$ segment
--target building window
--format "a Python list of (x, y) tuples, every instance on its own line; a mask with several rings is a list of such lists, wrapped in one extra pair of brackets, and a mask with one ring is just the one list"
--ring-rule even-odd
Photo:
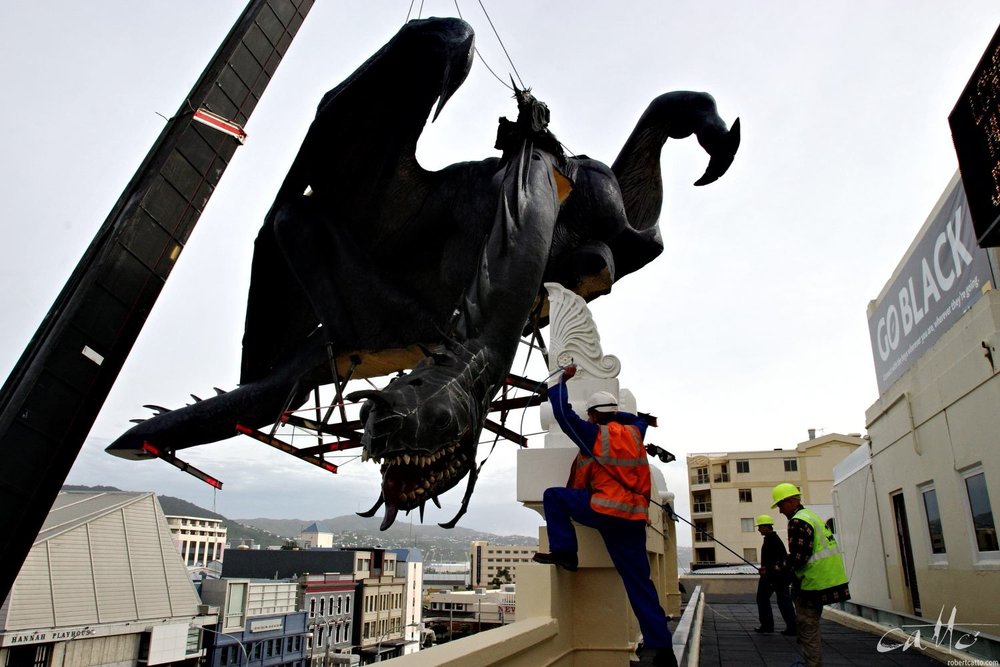
[(946, 554), (946, 549), (942, 524), (938, 502), (936, 495), (936, 489), (932, 486), (921, 488), (921, 491), (929, 535), (932, 554)]
[(750, 464), (749, 460), (736, 460), (736, 473), (750, 473)]
[(719, 473), (715, 477), (715, 483), (725, 483), (730, 481), (729, 471), (727, 462), (719, 465)]
[(992, 552), (1000, 550), (984, 473), (980, 470), (965, 474), (964, 478), (972, 521), (976, 545), (979, 552)]
[(752, 563), (757, 563), (757, 548), (744, 548), (744, 559)]
[(7, 667), (46, 667), (51, 663), (52, 644), (33, 644), (35, 645), (17, 646), (12, 646), (8, 648), (8, 654), (6, 663)]
[(710, 479), (709, 474), (709, 469), (706, 467), (700, 467), (695, 469), (695, 484), (702, 484), (709, 483)]
[(324, 598), (320, 598), (319, 603), (319, 611), (318, 613), (321, 617), (326, 615), (325, 606), (326, 599)]
[(709, 522), (703, 521), (695, 521), (695, 540), (700, 542), (711, 541), (710, 530), (711, 530)]
[(798, 471), (798, 462), (797, 458), (784, 458), (784, 470), (787, 472), (794, 472)]
[(309, 617), (313, 619), (316, 615), (316, 600), (314, 597), (309, 599)]
[(246, 594), (247, 584), (243, 583), (232, 583), (228, 586), (227, 593), (225, 627), (230, 628), (242, 626), (244, 621), (244, 611), (246, 603)]
[(741, 518), (740, 520), (742, 532), (753, 532), (756, 530), (754, 524), (754, 518)]
[(712, 511), (711, 496), (710, 492), (696, 492), (692, 494), (693, 496), (693, 502), (692, 511), (695, 513), (704, 513)]
[(222, 648), (220, 661), (222, 665), (237, 665), (240, 661), (240, 650), (239, 646), (234, 644)]
[(747, 503), (752, 502), (752, 489), (739, 489), (739, 502)]

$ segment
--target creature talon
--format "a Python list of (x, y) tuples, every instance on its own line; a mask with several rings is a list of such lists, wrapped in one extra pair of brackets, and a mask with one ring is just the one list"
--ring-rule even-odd
[(384, 497), (381, 493), (374, 506), (371, 509), (364, 512), (358, 512), (357, 515), (364, 518), (372, 518), (385, 501)]

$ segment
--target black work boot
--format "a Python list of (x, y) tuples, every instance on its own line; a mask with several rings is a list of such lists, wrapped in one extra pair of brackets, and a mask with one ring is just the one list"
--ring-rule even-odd
[(532, 560), (539, 563), (556, 565), (564, 569), (572, 572), (578, 570), (578, 558), (576, 553), (555, 551), (551, 553), (538, 552), (533, 556)]
[(637, 663), (639, 667), (679, 667), (672, 648), (659, 648), (645, 647), (639, 651), (639, 662)]

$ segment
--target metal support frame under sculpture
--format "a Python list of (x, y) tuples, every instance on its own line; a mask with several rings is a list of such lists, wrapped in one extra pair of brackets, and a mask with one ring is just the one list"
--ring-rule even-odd
[[(356, 433), (367, 457), (382, 462), (382, 492), (372, 514), (384, 503), (386, 529), (399, 511), (418, 508), (469, 477), (461, 517), (476, 482), (475, 450), (492, 399), (505, 381), (522, 333), (545, 321), (543, 282), (556, 282), (590, 299), (609, 291), (612, 283), (655, 258), (663, 249), (657, 222), (662, 201), (659, 153), (667, 139), (694, 135), (712, 158), (697, 186), (713, 182), (729, 168), (739, 144), (738, 120), (728, 130), (709, 94), (672, 92), (653, 99), (611, 167), (586, 157), (567, 157), (548, 127), (549, 109), (526, 91), (517, 91), (518, 120), (501, 119), (496, 143), (502, 157), (455, 164), (436, 172), (424, 170), (415, 159), (416, 143), (435, 102), (437, 115), (463, 82), (472, 64), (473, 30), (460, 19), (436, 18), (408, 22), (388, 43), (325, 97), (256, 240), (239, 389), (145, 420), (116, 440), (107, 451), (125, 457), (146, 458), (145, 442), (167, 452), (229, 438), (239, 425), (252, 430), (276, 422), (284, 411), (302, 404), (315, 386), (335, 382), (339, 393), (348, 378), (372, 377), (406, 369), (384, 389), (351, 393), (348, 400), (368, 400), (360, 415), (364, 433)], [(271, 310), (280, 302), (284, 316), (275, 322)]]

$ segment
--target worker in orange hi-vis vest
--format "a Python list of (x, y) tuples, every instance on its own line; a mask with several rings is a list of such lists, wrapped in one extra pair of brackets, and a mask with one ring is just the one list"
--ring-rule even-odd
[(646, 547), (646, 529), (651, 488), (649, 466), (643, 440), (648, 423), (639, 416), (618, 411), (618, 399), (609, 392), (597, 392), (587, 401), (587, 421), (580, 418), (571, 408), (565, 383), (576, 374), (576, 366), (570, 365), (563, 370), (561, 381), (548, 389), (548, 397), (556, 420), (564, 432), (579, 448), (567, 487), (547, 488), (542, 498), (551, 552), (535, 554), (533, 560), (575, 572), (578, 566), (576, 533), (571, 521), (594, 528), (600, 533), (623, 583), (643, 636), (643, 648), (640, 654), (640, 665), (676, 667), (677, 663), (672, 648), (672, 641), (667, 619), (652, 581)]

